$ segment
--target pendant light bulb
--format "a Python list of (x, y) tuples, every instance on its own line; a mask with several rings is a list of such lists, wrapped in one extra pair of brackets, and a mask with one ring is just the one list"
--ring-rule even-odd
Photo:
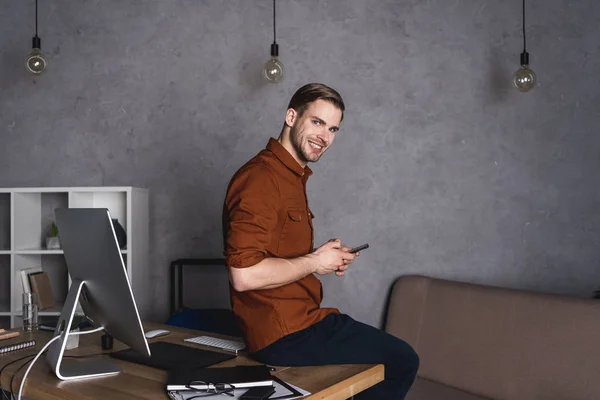
[(529, 57), (528, 53), (525, 52), (521, 54), (521, 67), (514, 73), (513, 78), (513, 84), (519, 91), (523, 92), (527, 92), (534, 88), (536, 84), (536, 75), (534, 71), (529, 67)]
[(284, 67), (282, 62), (278, 59), (279, 53), (279, 47), (276, 41), (276, 4), (275, 0), (273, 0), (273, 35), (274, 39), (271, 45), (271, 59), (266, 62), (263, 68), (263, 75), (266, 80), (271, 83), (277, 83), (281, 82), (284, 76)]
[(523, 50), (520, 56), (520, 67), (513, 75), (513, 85), (521, 92), (527, 92), (535, 87), (537, 79), (535, 72), (529, 67), (529, 54), (526, 49), (525, 8), (525, 0), (522, 0), (522, 22), (523, 44)]
[(282, 81), (284, 74), (284, 67), (282, 62), (278, 58), (278, 45), (275, 43), (271, 45), (271, 59), (265, 63), (263, 70), (263, 74), (266, 80), (271, 83), (278, 83)]
[(32, 51), (29, 55), (26, 61), (26, 66), (28, 71), (36, 75), (41, 74), (45, 70), (47, 66), (47, 62), (46, 58), (42, 55), (41, 50), (41, 42), (40, 38), (36, 36), (32, 41)]
[(36, 75), (41, 74), (45, 70), (47, 66), (47, 62), (46, 58), (42, 55), (41, 50), (41, 40), (38, 36), (38, 1), (36, 0), (35, 3), (35, 35), (32, 39), (32, 52), (28, 56), (26, 60), (26, 67), (28, 71)]

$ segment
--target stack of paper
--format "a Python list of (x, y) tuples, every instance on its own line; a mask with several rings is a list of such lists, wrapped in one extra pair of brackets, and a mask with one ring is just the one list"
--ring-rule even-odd
[[(167, 381), (167, 391), (183, 391), (188, 390), (191, 383), (200, 381), (212, 384), (220, 383), (229, 384), (237, 388), (247, 388), (259, 386), (272, 386), (273, 382), (272, 377), (267, 367), (263, 365), (255, 366), (241, 366), (218, 368), (203, 368), (172, 370), (169, 373)], [(196, 383), (192, 385), (198, 389), (206, 389), (206, 385), (201, 385)]]

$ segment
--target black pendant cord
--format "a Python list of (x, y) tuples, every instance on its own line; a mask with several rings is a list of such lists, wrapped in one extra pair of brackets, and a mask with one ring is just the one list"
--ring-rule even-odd
[(524, 45), (523, 52), (526, 52), (526, 38), (525, 19), (525, 0), (523, 0), (522, 3), (522, 10), (523, 16), (522, 21), (523, 27), (522, 25), (523, 35), (523, 41)]
[(529, 65), (529, 55), (527, 51), (526, 50), (526, 31), (525, 26), (526, 28), (525, 6), (525, 0), (522, 0), (522, 22), (523, 44), (523, 51), (520, 56), (520, 62), (522, 66)]
[(274, 38), (273, 42), (271, 46), (271, 55), (272, 57), (276, 57), (279, 55), (278, 50), (278, 45), (276, 42), (276, 0), (273, 0), (273, 32)]
[(273, 27), (274, 39), (274, 43), (276, 43), (276, 0), (273, 0)]
[(35, 5), (35, 36), (38, 37), (38, 0), (36, 0)]
[(32, 39), (32, 48), (37, 49), (41, 49), (41, 40), (38, 36), (38, 0), (35, 0), (35, 35)]

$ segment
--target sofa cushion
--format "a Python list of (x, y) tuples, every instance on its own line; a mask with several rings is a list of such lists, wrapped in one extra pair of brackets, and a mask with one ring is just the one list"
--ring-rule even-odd
[(427, 380), (421, 378), (417, 378), (406, 397), (405, 400), (487, 400), (486, 398), (477, 396), (457, 389)]
[(419, 276), (405, 276), (397, 281), (391, 294), (386, 331), (405, 340), (414, 347), (420, 358), (419, 377), (437, 382), (493, 399), (557, 399), (598, 400), (600, 391), (600, 333), (600, 300), (577, 298), (563, 295), (547, 294), (435, 279)]

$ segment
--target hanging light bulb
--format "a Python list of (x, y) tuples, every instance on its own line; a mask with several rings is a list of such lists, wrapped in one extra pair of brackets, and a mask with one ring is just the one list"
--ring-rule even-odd
[(284, 74), (284, 67), (278, 57), (279, 55), (279, 48), (276, 42), (276, 17), (275, 0), (273, 0), (273, 24), (274, 40), (271, 46), (271, 59), (265, 63), (263, 70), (263, 75), (267, 81), (272, 83), (276, 83), (280, 82), (283, 78)]
[(519, 91), (523, 92), (527, 92), (534, 88), (537, 80), (535, 72), (529, 67), (529, 54), (526, 50), (526, 43), (525, 20), (525, 0), (522, 1), (523, 19), (523, 42), (524, 44), (523, 51), (520, 56), (520, 62), (521, 66), (513, 75), (513, 84)]
[(29, 71), (34, 74), (38, 75), (42, 73), (45, 69), (47, 65), (47, 61), (46, 60), (41, 53), (41, 41), (37, 36), (33, 38), (33, 49), (26, 61), (26, 66)]
[(35, 5), (35, 35), (32, 39), (32, 51), (29, 55), (26, 61), (26, 66), (29, 71), (30, 72), (37, 75), (41, 74), (46, 68), (47, 64), (47, 61), (41, 52), (41, 40), (38, 36), (38, 1), (36, 0)]
[(276, 83), (280, 82), (283, 78), (284, 74), (284, 66), (278, 58), (278, 46), (275, 42), (271, 46), (271, 59), (266, 62), (263, 70), (264, 76), (268, 81), (272, 83)]
[(519, 91), (523, 92), (527, 92), (535, 87), (536, 83), (536, 75), (534, 71), (529, 68), (529, 55), (526, 51), (521, 54), (521, 67), (514, 73), (513, 80), (513, 84)]

